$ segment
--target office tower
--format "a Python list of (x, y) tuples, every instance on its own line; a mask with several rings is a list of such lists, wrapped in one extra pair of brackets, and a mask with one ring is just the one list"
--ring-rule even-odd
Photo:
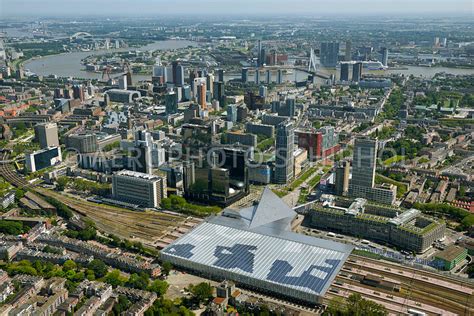
[(267, 97), (268, 89), (266, 86), (260, 86), (259, 89), (259, 96), (264, 98)]
[(153, 173), (152, 172), (152, 152), (151, 154), (152, 146), (152, 139), (151, 134), (145, 131), (137, 131), (135, 134), (135, 142), (134, 153), (133, 157), (132, 164), (133, 171), (149, 174)]
[(225, 86), (224, 82), (219, 82), (214, 82), (213, 97), (214, 100), (218, 100), (220, 104), (220, 106), (224, 107), (225, 105)]
[(266, 73), (266, 83), (269, 84), (271, 83), (271, 74), (270, 70), (267, 70)]
[(345, 57), (345, 61), (351, 61), (352, 59), (352, 44), (350, 40), (348, 40), (347, 42), (346, 40)]
[(277, 84), (282, 84), (283, 82), (283, 72), (280, 68), (277, 72)]
[(294, 128), (293, 123), (286, 121), (278, 125), (276, 135), (276, 146), (275, 175), (275, 182), (279, 184), (285, 184), (289, 183), (293, 176), (294, 169), (293, 168), (294, 163), (293, 159), (294, 143)]
[[(274, 108), (278, 108), (277, 109), (278, 116), (289, 117), (294, 117), (296, 113), (295, 99), (293, 98), (287, 98), (284, 105), (281, 104), (281, 102), (277, 101), (278, 103), (274, 105), (277, 106), (275, 105), (279, 104), (279, 106)], [(273, 107), (272, 110), (273, 112)]]
[(255, 71), (255, 83), (258, 84), (260, 83), (260, 72), (257, 68)]
[(224, 148), (218, 151), (219, 158), (219, 162), (221, 162), (221, 167), (227, 169), (229, 172), (229, 176), (231, 184), (238, 183), (243, 184), (243, 188), (239, 185), (239, 189), (243, 189), (245, 192), (249, 192), (249, 179), (248, 175), (249, 155), (247, 149), (240, 147), (233, 148)]
[(447, 46), (447, 38), (443, 38), (442, 41), (442, 45), (445, 49)]
[(166, 79), (167, 77), (166, 83), (168, 83), (173, 84), (174, 82), (174, 77), (173, 68), (169, 66), (167, 66), (166, 68), (165, 66), (166, 74)]
[(242, 83), (247, 83), (248, 81), (248, 68), (242, 68), (242, 73), (241, 77)]
[(113, 174), (112, 179), (112, 194), (114, 199), (138, 205), (144, 207), (156, 208), (160, 206), (161, 200), (167, 197), (167, 192), (166, 178), (164, 177), (126, 170), (122, 170)]
[(43, 149), (50, 147), (55, 147), (59, 146), (58, 128), (56, 123), (43, 123), (41, 124), (37, 124), (34, 129), (35, 133), (35, 140), (40, 144), (40, 148)]
[(173, 91), (169, 91), (165, 96), (165, 103), (166, 113), (167, 115), (174, 114), (178, 112), (178, 98), (177, 94)]
[(336, 195), (342, 196), (347, 194), (349, 187), (350, 164), (348, 161), (342, 161), (340, 162), (339, 162), (336, 168), (335, 177), (335, 191)]
[(215, 79), (213, 74), (207, 74), (206, 79), (207, 90), (213, 95), (213, 91)]
[(277, 101), (272, 101), (271, 104), (271, 112), (274, 113), (278, 113), (280, 109), (281, 105), (281, 101), (275, 100)]
[(238, 122), (242, 122), (246, 119), (248, 115), (248, 111), (249, 111), (246, 105), (244, 104), (243, 104), (237, 107), (237, 120)]
[(81, 84), (77, 85), (73, 85), (72, 90), (73, 88), (73, 99), (78, 99), (82, 101), (86, 98), (84, 96), (84, 92), (83, 85)]
[(98, 143), (96, 134), (87, 133), (89, 134), (71, 134), (66, 137), (66, 148), (69, 150), (74, 150), (80, 153), (95, 153), (98, 149)]
[(381, 51), (381, 55), (382, 59), (381, 61), (384, 66), (388, 66), (388, 55), (389, 53), (388, 48), (384, 47), (382, 47)]
[(178, 87), (184, 86), (185, 81), (184, 78), (184, 67), (180, 64), (179, 63), (176, 67), (175, 79), (174, 82), (176, 86), (180, 86)]
[(119, 49), (120, 48), (120, 44), (119, 40), (116, 40), (115, 43), (115, 49)]
[(346, 62), (340, 64), (340, 81), (349, 81), (349, 68), (350, 64)]
[(361, 62), (358, 62), (353, 65), (352, 81), (357, 82), (361, 81), (362, 73), (363, 66)]
[(262, 49), (262, 44), (261, 40), (258, 40), (257, 55), (258, 60), (257, 63), (258, 67), (262, 66), (263, 64), (262, 53), (263, 47)]
[(61, 147), (51, 147), (43, 149), (30, 153), (25, 153), (25, 167), (28, 172), (35, 172), (42, 169), (50, 167), (62, 161)]
[(435, 37), (434, 40), (434, 45), (435, 47), (439, 47), (440, 43), (440, 41), (439, 37)]
[(322, 66), (327, 67), (336, 67), (338, 61), (339, 49), (339, 43), (335, 42), (323, 42), (322, 44), (321, 42), (320, 57), (320, 61)]
[(230, 179), (229, 170), (224, 168), (214, 168), (210, 169), (210, 187), (212, 194), (227, 196), (229, 195), (230, 183)]
[(191, 101), (191, 87), (190, 85), (186, 85), (182, 87), (182, 101)]
[(194, 162), (190, 161), (184, 161), (183, 164), (183, 187), (185, 192), (187, 192), (195, 182), (195, 166)]
[(128, 76), (124, 75), (119, 78), (119, 89), (123, 90), (127, 90), (128, 87), (127, 82), (127, 77)]
[(204, 82), (202, 82), (198, 85), (197, 90), (198, 98), (198, 102), (201, 107), (201, 109), (206, 109), (207, 107), (207, 99), (206, 101), (207, 95), (207, 90), (206, 83)]
[(375, 186), (375, 180), (376, 162), (378, 146), (378, 141), (370, 138), (356, 138), (354, 148), (352, 168), (352, 177), (349, 183), (349, 189), (348, 196), (355, 198), (363, 198), (378, 202), (378, 203), (393, 204), (396, 199), (397, 187), (392, 184), (385, 183), (381, 185)]
[(173, 76), (173, 80), (172, 83), (176, 84), (178, 76), (178, 70), (179, 62), (177, 61), (173, 61), (171, 67)]
[(167, 82), (168, 80), (167, 73), (168, 75), (167, 67), (160, 64), (161, 65), (157, 65), (153, 66), (153, 77), (156, 78), (160, 78), (160, 83), (163, 84)]
[(229, 121), (235, 123), (237, 122), (237, 105), (235, 104), (231, 104), (227, 106), (227, 121)]
[(366, 187), (373, 187), (375, 183), (375, 176), (376, 162), (378, 142), (375, 140), (367, 138), (356, 138), (354, 146), (353, 160), (352, 173), (352, 177), (351, 184), (354, 185)]
[(218, 81), (223, 82), (225, 82), (225, 78), (224, 77), (225, 71), (222, 69), (218, 69), (217, 72)]
[(316, 131), (312, 130), (299, 130), (295, 133), (297, 134), (298, 146), (307, 150), (309, 159), (313, 161), (317, 159), (327, 157), (335, 153), (340, 150), (339, 141), (339, 137), (335, 130), (333, 126), (325, 126)]

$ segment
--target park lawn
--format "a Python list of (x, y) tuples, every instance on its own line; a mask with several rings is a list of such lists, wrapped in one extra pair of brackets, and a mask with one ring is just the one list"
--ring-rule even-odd
[(397, 155), (387, 159), (383, 162), (385, 166), (389, 166), (400, 161), (406, 160), (404, 155)]

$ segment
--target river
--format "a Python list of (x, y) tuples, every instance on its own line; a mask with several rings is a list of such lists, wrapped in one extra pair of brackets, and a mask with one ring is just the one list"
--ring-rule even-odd
[[(126, 48), (106, 50), (67, 53), (43, 57), (27, 61), (24, 65), (24, 68), (36, 74), (46, 76), (54, 74), (60, 77), (72, 77), (90, 79), (101, 79), (101, 73), (86, 72), (81, 62), (82, 59), (91, 55), (98, 55), (121, 51), (134, 50), (146, 51), (161, 50), (169, 50), (183, 48), (190, 46), (197, 46), (196, 42), (184, 40), (167, 40), (155, 42), (138, 48)], [(383, 71), (364, 71), (364, 73), (383, 74), (399, 74), (421, 76), (429, 78), (433, 77), (436, 73), (443, 72), (459, 75), (468, 74), (474, 74), (474, 69), (451, 68), (443, 67), (431, 67), (405, 66), (404, 68), (398, 69), (391, 69)], [(295, 73), (285, 75), (284, 80), (291, 81), (297, 80), (302, 81), (307, 77), (307, 73), (295, 70)], [(134, 75), (134, 80), (140, 80), (151, 79), (150, 76), (140, 75)], [(240, 74), (226, 74), (226, 80), (240, 78)], [(322, 72), (329, 74), (338, 72), (334, 69), (322, 69)], [(249, 75), (249, 80), (253, 80), (253, 76)], [(263, 72), (260, 77), (264, 80)]]
[[(132, 50), (146, 51), (163, 50), (168, 50), (184, 48), (190, 46), (197, 46), (196, 42), (185, 40), (166, 40), (156, 42), (137, 48), (125, 48), (105, 50), (66, 53), (55, 55), (47, 56), (30, 60), (24, 63), (24, 68), (38, 75), (48, 76), (49, 75), (56, 75), (60, 77), (72, 77), (90, 79), (100, 79), (102, 75), (101, 73), (88, 72), (84, 70), (85, 67), (81, 64), (81, 60), (88, 56), (95, 55), (100, 55), (114, 52), (118, 52)], [(134, 75), (134, 80), (141, 80), (150, 79), (150, 76)]]

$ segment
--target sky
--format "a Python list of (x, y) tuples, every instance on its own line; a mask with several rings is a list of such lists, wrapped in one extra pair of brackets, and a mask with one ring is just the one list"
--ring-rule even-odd
[(474, 20), (474, 0), (0, 0), (0, 19), (15, 16), (102, 15), (116, 16), (121, 15), (189, 15), (193, 14), (206, 15), (280, 15), (303, 14), (332, 15), (336, 14), (345, 15), (363, 15), (380, 14), (395, 15), (399, 14), (410, 15), (472, 15)]

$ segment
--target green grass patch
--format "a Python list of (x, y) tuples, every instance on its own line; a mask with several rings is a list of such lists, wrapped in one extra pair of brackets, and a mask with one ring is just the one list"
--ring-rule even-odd
[(401, 155), (397, 155), (387, 159), (383, 162), (385, 166), (389, 166), (400, 161), (403, 161), (405, 158), (405, 156)]
[(375, 177), (375, 182), (376, 184), (380, 184), (387, 183), (395, 185), (397, 188), (397, 198), (399, 198), (403, 196), (407, 191), (407, 185), (401, 182), (399, 182), (388, 177), (378, 174), (376, 174)]
[(317, 169), (316, 167), (312, 167), (304, 172), (295, 180), (289, 185), (289, 189), (292, 190), (296, 189), (298, 187), (310, 177)]

